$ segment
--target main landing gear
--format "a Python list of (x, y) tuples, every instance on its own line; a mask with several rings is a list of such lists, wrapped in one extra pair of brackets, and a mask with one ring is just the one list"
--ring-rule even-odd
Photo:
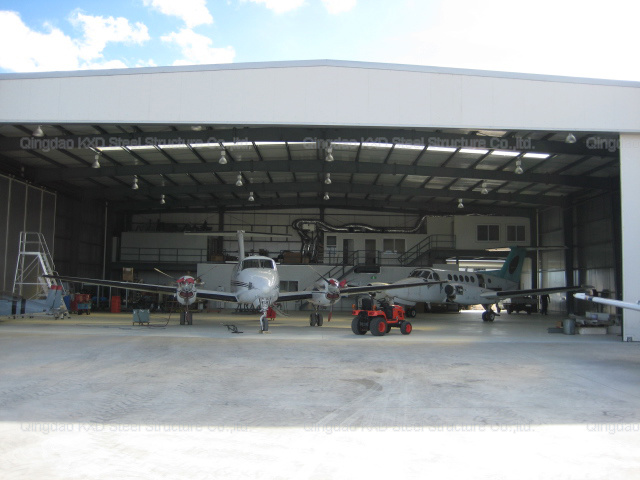
[(482, 316), (482, 320), (485, 322), (492, 322), (495, 320), (496, 314), (492, 309), (492, 305), (485, 305), (484, 308), (485, 308), (485, 312), (483, 312)]
[(192, 325), (192, 312), (186, 311), (182, 311), (180, 314), (180, 325)]
[(323, 317), (321, 313), (317, 311), (310, 314), (310, 326), (312, 327), (317, 326), (319, 327), (323, 325)]

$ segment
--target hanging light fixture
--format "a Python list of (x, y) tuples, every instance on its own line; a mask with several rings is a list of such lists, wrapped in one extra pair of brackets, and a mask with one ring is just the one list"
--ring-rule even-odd
[(576, 143), (577, 140), (574, 134), (573, 133), (569, 133), (565, 139), (565, 142), (571, 144)]
[(237, 181), (236, 179), (235, 185), (239, 187), (243, 186), (243, 184), (242, 175), (240, 171), (237, 177)]
[(98, 151), (95, 155), (93, 165), (92, 163), (92, 168), (93, 168), (97, 169), (101, 167), (100, 162), (100, 157), (101, 155)]
[(138, 179), (137, 175), (134, 175), (133, 179), (133, 183), (131, 187), (134, 190), (139, 190)]
[(523, 172), (522, 166), (522, 162), (519, 158), (517, 161), (516, 159), (516, 167), (514, 173), (518, 174), (522, 174)]
[(32, 134), (34, 137), (43, 137), (44, 135), (44, 133), (41, 127), (41, 125), (38, 125), (36, 129), (35, 128)]
[(463, 200), (464, 199), (460, 198), (459, 197), (458, 202), (457, 208), (461, 209), (464, 208), (463, 201)]
[(334, 158), (332, 154), (332, 148), (330, 145), (326, 150), (327, 153), (326, 154), (325, 160), (328, 162), (333, 162), (334, 160)]
[(325, 192), (323, 199), (325, 200), (325, 201), (330, 199), (330, 197), (328, 193), (329, 192)]
[(326, 173), (326, 174), (324, 182), (325, 184), (329, 185), (333, 182), (332, 181), (330, 177), (330, 173)]
[(485, 181), (483, 181), (482, 185), (481, 194), (485, 195), (489, 193), (488, 190), (487, 186), (487, 182)]
[(250, 202), (254, 202), (255, 199), (252, 190), (249, 194), (248, 201)]
[(164, 205), (166, 202), (165, 198), (165, 194), (163, 194), (161, 195), (160, 204)]
[(219, 164), (224, 165), (228, 163), (228, 161), (226, 157), (226, 150), (223, 149), (221, 152), (221, 155), (219, 160)]

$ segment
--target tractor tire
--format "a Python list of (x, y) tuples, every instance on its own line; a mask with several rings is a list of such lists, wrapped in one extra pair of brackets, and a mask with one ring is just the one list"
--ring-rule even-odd
[(379, 317), (375, 317), (371, 320), (369, 328), (373, 336), (381, 336), (385, 335), (387, 328), (387, 323), (383, 318)]
[(407, 321), (403, 321), (402, 323), (401, 321), (400, 328), (401, 332), (403, 335), (407, 335), (411, 333), (412, 331), (412, 325), (411, 323)]
[(354, 334), (359, 335), (365, 335), (367, 332), (368, 328), (362, 326), (361, 323), (360, 317), (354, 317), (352, 321), (351, 327)]

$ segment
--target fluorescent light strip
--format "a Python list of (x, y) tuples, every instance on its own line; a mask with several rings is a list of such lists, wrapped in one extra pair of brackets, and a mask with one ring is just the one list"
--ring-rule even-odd
[(546, 159), (552, 155), (545, 153), (527, 153), (523, 156), (526, 158)]
[(498, 150), (494, 150), (491, 154), (491, 155), (502, 156), (507, 156), (511, 157), (520, 155), (521, 152), (513, 151)]
[(476, 154), (480, 155), (485, 154), (489, 152), (489, 150), (485, 149), (478, 149), (464, 148), (459, 149), (459, 153), (474, 154)]
[(457, 151), (457, 148), (447, 147), (430, 146), (426, 148), (429, 151), (443, 152), (447, 152), (452, 153)]

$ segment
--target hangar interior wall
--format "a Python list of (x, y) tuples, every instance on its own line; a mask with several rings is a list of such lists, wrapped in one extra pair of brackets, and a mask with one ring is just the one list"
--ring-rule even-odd
[(20, 232), (25, 231), (42, 233), (50, 251), (55, 258), (55, 244), (54, 235), (56, 216), (57, 195), (44, 189), (29, 184), (14, 178), (0, 175), (0, 292), (12, 292), (16, 266), (19, 250)]
[[(575, 285), (591, 285), (597, 292), (610, 298), (617, 298), (621, 273), (617, 266), (620, 253), (620, 238), (615, 234), (620, 210), (619, 194), (614, 192), (591, 199), (572, 207), (567, 211), (560, 208), (551, 208), (540, 212), (539, 245), (566, 247), (572, 251), (561, 249), (539, 252), (538, 279), (540, 287), (564, 286), (569, 279)], [(555, 294), (551, 296), (550, 310), (563, 312), (567, 310), (566, 294)], [(583, 302), (574, 301), (575, 313), (582, 313), (586, 310), (599, 310), (615, 313), (615, 309), (609, 307), (589, 305)], [(567, 277), (567, 257), (572, 260)]]

